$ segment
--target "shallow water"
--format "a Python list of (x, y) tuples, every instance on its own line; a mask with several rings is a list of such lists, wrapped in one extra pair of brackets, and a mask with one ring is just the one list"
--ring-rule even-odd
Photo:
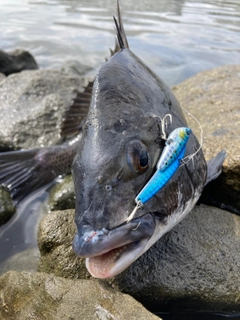
[[(41, 219), (47, 214), (48, 210), (47, 204), (48, 194), (45, 189), (45, 188), (36, 192), (25, 199), (19, 204), (18, 209), (12, 220), (0, 228), (0, 275), (6, 271), (4, 261), (27, 249), (32, 248), (37, 250), (37, 231), (38, 225)], [(18, 265), (13, 263), (12, 264), (11, 269), (18, 270)]]
[[(135, 53), (166, 82), (170, 85), (176, 84), (201, 71), (223, 65), (240, 63), (240, 0), (225, 1), (221, 0), (196, 1), (172, 0), (144, 0), (140, 1), (130, 0), (122, 0), (121, 5), (124, 24), (131, 49)], [(50, 68), (61, 69), (64, 63), (69, 60), (75, 60), (93, 68), (94, 72), (104, 61), (109, 55), (109, 48), (114, 48), (114, 30), (112, 17), (115, 13), (115, 0), (48, 0), (48, 1), (1, 0), (0, 5), (0, 14), (1, 36), (0, 49), (8, 51), (18, 48), (23, 48), (30, 51), (34, 56), (40, 68)], [(41, 193), (37, 196), (38, 200), (30, 198), (22, 204), (15, 219), (5, 227), (0, 228), (0, 262), (18, 252), (36, 244), (36, 225), (39, 220), (41, 208), (41, 202), (46, 195)]]

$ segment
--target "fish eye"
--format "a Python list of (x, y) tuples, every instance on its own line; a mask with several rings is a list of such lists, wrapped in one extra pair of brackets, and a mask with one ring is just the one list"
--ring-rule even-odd
[(140, 166), (144, 168), (145, 167), (148, 165), (148, 152), (146, 150), (142, 150), (140, 156), (140, 160), (139, 162)]
[(149, 155), (145, 145), (140, 141), (136, 140), (132, 140), (128, 145), (127, 150), (127, 161), (130, 168), (132, 170), (138, 173), (140, 173), (144, 171), (148, 168), (149, 164)]
[(106, 185), (105, 188), (106, 191), (111, 191), (112, 190), (112, 186), (110, 185)]
[(186, 130), (186, 134), (189, 135), (190, 135), (191, 130), (188, 128)]

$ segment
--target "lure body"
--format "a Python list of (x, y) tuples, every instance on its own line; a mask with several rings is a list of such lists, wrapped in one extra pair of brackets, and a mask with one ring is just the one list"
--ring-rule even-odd
[(151, 198), (167, 183), (179, 167), (181, 159), (183, 158), (186, 149), (186, 145), (191, 131), (192, 130), (186, 127), (182, 127), (174, 130), (169, 136), (165, 147), (157, 164), (157, 169), (152, 177), (140, 192), (135, 199), (136, 204), (143, 204)]
[(183, 149), (185, 147), (189, 137), (191, 130), (190, 128), (184, 127), (180, 127), (171, 132), (166, 141), (166, 145), (157, 164), (157, 170), (163, 171), (167, 169), (179, 156)]
[(166, 184), (176, 171), (180, 165), (180, 161), (183, 157), (186, 149), (186, 147), (182, 149), (182, 150), (178, 157), (176, 158), (174, 162), (163, 171), (157, 170), (149, 181), (140, 192), (135, 199), (136, 204), (140, 201), (142, 205), (143, 204), (149, 200), (151, 198)]

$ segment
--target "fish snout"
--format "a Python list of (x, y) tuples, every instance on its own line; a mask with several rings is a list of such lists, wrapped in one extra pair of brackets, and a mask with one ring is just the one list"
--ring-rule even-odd
[(113, 229), (108, 229), (104, 228), (100, 230), (85, 230), (81, 235), (79, 231), (75, 236), (73, 242), (73, 249), (75, 253), (79, 256), (84, 258), (88, 258), (104, 254), (105, 253), (116, 248), (151, 237), (154, 231), (155, 227), (155, 220), (153, 216), (149, 213), (136, 219), (132, 220), (129, 223), (125, 223)]
[(82, 257), (88, 257), (96, 255), (96, 251), (98, 251), (97, 246), (101, 243), (104, 236), (107, 232), (107, 229), (105, 233), (102, 229), (98, 231), (90, 231), (86, 232), (82, 235), (81, 236), (78, 232), (75, 236), (73, 242), (73, 249), (76, 254)]

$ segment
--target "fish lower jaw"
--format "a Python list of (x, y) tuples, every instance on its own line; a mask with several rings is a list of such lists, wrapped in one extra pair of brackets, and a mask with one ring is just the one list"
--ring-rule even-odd
[(148, 240), (144, 239), (145, 240), (130, 243), (116, 248), (109, 251), (101, 255), (98, 255), (94, 257), (86, 258), (86, 265), (87, 269), (91, 275), (95, 278), (99, 278), (103, 279), (108, 278), (115, 276), (123, 271), (137, 259), (141, 255)]

